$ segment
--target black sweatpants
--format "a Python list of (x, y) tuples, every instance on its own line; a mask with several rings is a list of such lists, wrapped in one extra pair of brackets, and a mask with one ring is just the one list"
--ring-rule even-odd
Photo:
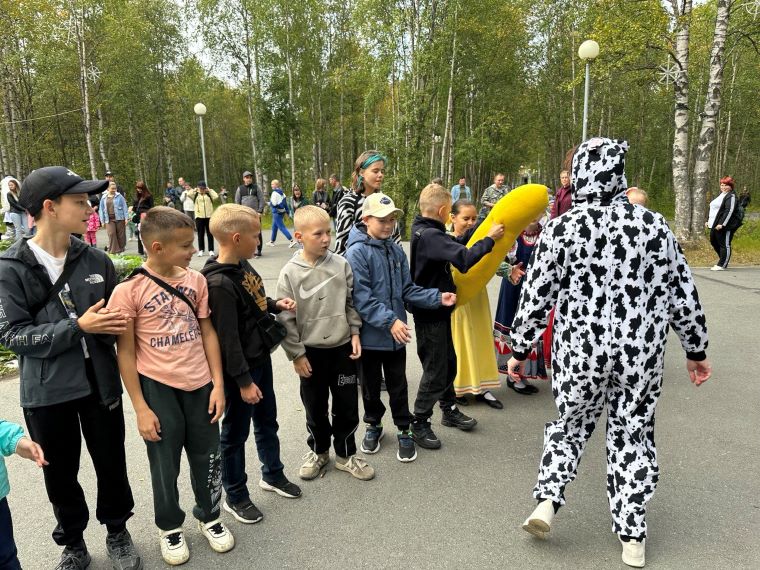
[(415, 322), (415, 330), (417, 338), (417, 352), (421, 362), (423, 371), (414, 408), (415, 419), (426, 420), (431, 417), (435, 403), (439, 400), (442, 410), (455, 405), (455, 392), (453, 386), (457, 369), (457, 358), (453, 344), (450, 319), (446, 320), (432, 323)]
[[(355, 361), (348, 358), (352, 351), (351, 343), (339, 347), (324, 349), (306, 347), (306, 356), (311, 365), (312, 375), (308, 378), (301, 378), (300, 385), (301, 398), (305, 408), (307, 429), (309, 433), (307, 444), (318, 455), (329, 451), (332, 436), (335, 453), (342, 459), (356, 454), (355, 433), (359, 423), (358, 412), (357, 368)], [(329, 416), (329, 399), (332, 393), (331, 422)]]
[(222, 488), (219, 423), (210, 423), (211, 417), (208, 412), (209, 398), (213, 383), (192, 391), (182, 391), (140, 375), (140, 381), (144, 398), (157, 417), (161, 427), (160, 442), (146, 442), (152, 484), (155, 522), (158, 528), (165, 531), (181, 527), (186, 513), (180, 508), (177, 481), (180, 471), (181, 453), (185, 450), (190, 468), (190, 479), (196, 503), (193, 509), (194, 517), (204, 523), (219, 519)]
[(25, 421), (32, 439), (42, 447), (49, 465), (43, 467), (44, 480), (49, 500), (52, 505), (57, 524), (52, 536), (57, 544), (62, 546), (79, 544), (83, 539), (83, 533), (88, 524), (89, 514), (83, 490), (78, 481), (81, 450), (81, 440), (83, 435), (95, 469), (97, 481), (97, 499), (96, 516), (99, 522), (106, 525), (109, 532), (117, 532), (123, 529), (127, 520), (131, 517), (134, 504), (132, 492), (128, 481), (124, 446), (125, 428), (121, 398), (108, 407), (101, 404), (96, 395), (92, 394), (82, 398), (55, 405), (24, 409)]
[(363, 350), (360, 363), (361, 381), (364, 409), (364, 422), (373, 425), (379, 425), (386, 410), (381, 400), (381, 384), (384, 376), (389, 397), (389, 402), (394, 423), (400, 431), (408, 430), (411, 419), (408, 401), (408, 388), (406, 374), (406, 347), (392, 351), (370, 350)]
[(730, 260), (731, 254), (731, 245), (735, 232), (735, 231), (724, 229), (721, 230), (711, 229), (710, 234), (710, 241), (712, 246), (719, 258), (717, 265), (726, 269)]
[[(201, 251), (213, 252), (214, 248), (214, 238), (210, 231), (210, 218), (195, 217), (195, 220), (198, 237), (198, 249)], [(206, 237), (208, 240), (208, 249), (205, 248)]]

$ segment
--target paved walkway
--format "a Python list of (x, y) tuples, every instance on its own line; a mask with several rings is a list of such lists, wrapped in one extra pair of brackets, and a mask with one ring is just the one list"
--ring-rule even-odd
[[(323, 478), (301, 484), (305, 495), (296, 501), (258, 490), (258, 463), (253, 442), (248, 443), (251, 497), (266, 515), (261, 523), (245, 527), (223, 514), (236, 536), (237, 548), (225, 555), (214, 554), (193, 526), (190, 514), (185, 524), (192, 554), (187, 569), (232, 568), (536, 568), (623, 569), (618, 542), (611, 532), (605, 490), (605, 463), (602, 430), (593, 436), (581, 465), (578, 480), (567, 489), (568, 504), (558, 515), (550, 539), (542, 543), (520, 530), (520, 525), (534, 505), (531, 493), (541, 449), (543, 424), (556, 414), (547, 384), (541, 383), (541, 393), (527, 398), (503, 388), (496, 393), (507, 405), (501, 412), (478, 404), (465, 409), (480, 421), (474, 432), (464, 433), (440, 426), (438, 411), (432, 421), (444, 444), (440, 451), (419, 451), (418, 461), (403, 465), (396, 460), (392, 436), (384, 438), (384, 448), (369, 460), (377, 469), (377, 479), (363, 483), (330, 467)], [(673, 569), (757, 568), (760, 561), (758, 477), (760, 470), (760, 422), (758, 418), (760, 353), (757, 349), (760, 332), (760, 268), (741, 268), (722, 273), (694, 270), (710, 327), (710, 354), (716, 376), (698, 390), (689, 383), (684, 367), (684, 355), (672, 334), (666, 359), (666, 383), (658, 412), (657, 437), (662, 478), (649, 510), (648, 568)], [(12, 484), (10, 501), (23, 568), (31, 570), (53, 568), (60, 552), (49, 537), (55, 523), (39, 471), (30, 463), (14, 457), (7, 460)], [(129, 527), (149, 569), (163, 567), (152, 519), (152, 502), (146, 455), (130, 404), (126, 404), (127, 452), (136, 505)], [(304, 414), (298, 393), (298, 381), (282, 350), (274, 353), (274, 362), (283, 460), (288, 476), (296, 480), (301, 457), (306, 452)], [(280, 268), (292, 252), (282, 242), (255, 262), (271, 295)], [(0, 417), (22, 423), (17, 379), (0, 380)], [(104, 529), (94, 522), (86, 532), (95, 570), (110, 568), (104, 550)], [(81, 480), (94, 514), (95, 483), (91, 462), (84, 454)], [(421, 372), (414, 345), (409, 347), (408, 372), (411, 394), (415, 393)], [(182, 503), (189, 512), (192, 504), (187, 468), (179, 479)], [(494, 308), (498, 291), (496, 279), (488, 286)], [(194, 268), (204, 262), (196, 257)]]

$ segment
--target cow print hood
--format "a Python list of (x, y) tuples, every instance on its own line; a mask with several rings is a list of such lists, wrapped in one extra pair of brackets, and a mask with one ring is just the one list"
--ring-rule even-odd
[(626, 200), (625, 193), (627, 186), (624, 170), (625, 166), (625, 155), (629, 147), (627, 141), (596, 137), (583, 142), (578, 148), (573, 158), (572, 165), (573, 195), (573, 205), (592, 204), (605, 206), (610, 204), (613, 200)]

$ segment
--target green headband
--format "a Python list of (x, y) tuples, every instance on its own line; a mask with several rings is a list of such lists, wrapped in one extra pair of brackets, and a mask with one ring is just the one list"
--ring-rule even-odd
[(360, 165), (360, 169), (366, 169), (372, 164), (379, 161), (383, 161), (387, 167), (388, 162), (386, 157), (380, 154), (376, 154), (369, 157)]

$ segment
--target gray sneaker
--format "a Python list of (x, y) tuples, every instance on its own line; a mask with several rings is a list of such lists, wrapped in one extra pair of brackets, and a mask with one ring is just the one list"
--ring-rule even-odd
[(363, 459), (359, 458), (355, 455), (348, 458), (342, 458), (336, 455), (335, 463), (335, 467), (339, 470), (350, 473), (355, 478), (366, 481), (374, 478), (375, 472), (373, 468)]
[(124, 528), (122, 531), (108, 534), (106, 540), (106, 546), (107, 554), (114, 570), (142, 570), (143, 566), (142, 560), (134, 545), (130, 533)]
[(91, 558), (84, 543), (79, 546), (66, 546), (63, 551), (59, 564), (55, 568), (55, 570), (84, 570), (90, 566)]
[(311, 450), (302, 457), (305, 461), (299, 470), (299, 477), (304, 480), (311, 480), (319, 476), (321, 470), (329, 461), (329, 452), (318, 454)]

